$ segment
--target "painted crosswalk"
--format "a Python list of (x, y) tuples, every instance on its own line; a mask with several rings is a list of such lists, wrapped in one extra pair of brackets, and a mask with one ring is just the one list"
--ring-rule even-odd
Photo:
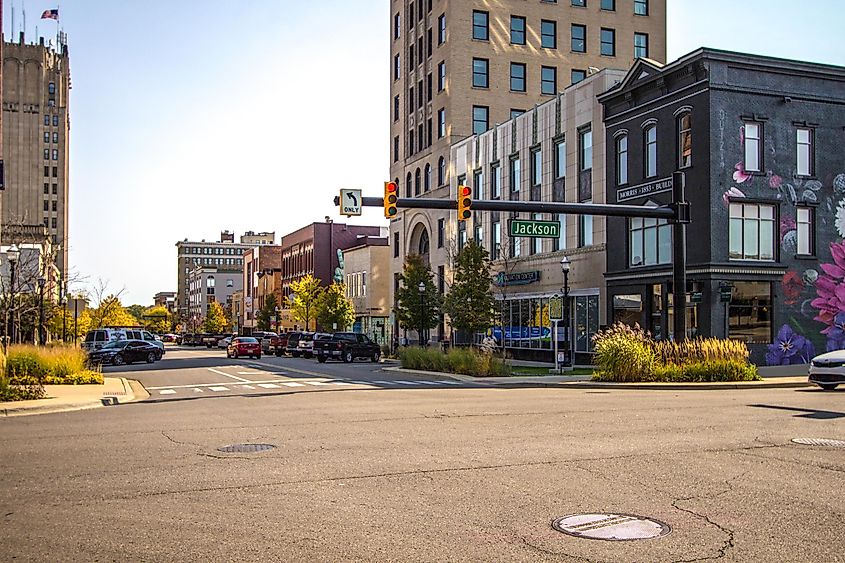
[(171, 396), (183, 392), (192, 394), (208, 392), (220, 393), (231, 392), (238, 392), (243, 390), (297, 388), (315, 387), (319, 388), (342, 387), (365, 387), (370, 389), (387, 387), (400, 388), (428, 388), (460, 385), (477, 386), (481, 384), (465, 384), (461, 382), (448, 380), (376, 380), (372, 381), (354, 380), (314, 380), (282, 381), (275, 379), (271, 381), (251, 381), (247, 382), (235, 381), (223, 383), (177, 385), (164, 387), (148, 387), (147, 389), (152, 395)]

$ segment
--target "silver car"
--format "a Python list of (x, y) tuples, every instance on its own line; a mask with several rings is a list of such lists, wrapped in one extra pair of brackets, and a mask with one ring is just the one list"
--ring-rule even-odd
[(809, 369), (809, 382), (819, 385), (823, 389), (829, 391), (833, 390), (840, 384), (845, 384), (845, 350), (838, 350), (819, 355), (812, 359)]

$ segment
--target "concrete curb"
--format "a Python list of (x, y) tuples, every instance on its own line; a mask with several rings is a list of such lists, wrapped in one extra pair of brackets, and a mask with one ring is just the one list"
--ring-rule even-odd
[(91, 390), (90, 397), (69, 401), (54, 397), (30, 401), (21, 401), (25, 404), (6, 403), (0, 410), (0, 417), (11, 417), (68, 412), (98, 408), (120, 404), (135, 402), (146, 399), (150, 396), (139, 382), (121, 377), (119, 378), (104, 378), (104, 380), (119, 381), (119, 390), (105, 391), (99, 388)]
[[(570, 379), (561, 380), (567, 376), (546, 376), (530, 378), (526, 377), (498, 378), (485, 378), (438, 372), (406, 369), (399, 367), (384, 367), (383, 371), (388, 371), (448, 378), (468, 383), (483, 384), (496, 387), (509, 388), (535, 387), (556, 388), (619, 390), (661, 390), (666, 391), (689, 390), (714, 390), (792, 388), (813, 387), (802, 375), (802, 381), (796, 381), (797, 378), (772, 378), (761, 381), (736, 382), (688, 383), (626, 383), (594, 382), (587, 379), (576, 380)], [(573, 378), (577, 377), (588, 378), (588, 376), (570, 376)]]

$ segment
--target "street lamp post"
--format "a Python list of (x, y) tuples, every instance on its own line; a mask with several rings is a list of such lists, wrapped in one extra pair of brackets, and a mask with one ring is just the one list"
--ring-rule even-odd
[(420, 325), (419, 334), (420, 342), (421, 346), (425, 347), (427, 343), (427, 338), (424, 338), (425, 326), (425, 292), (426, 288), (425, 283), (421, 281), (418, 285), (418, 289), (420, 296)]
[(77, 295), (74, 299), (74, 321), (73, 330), (74, 332), (73, 337), (73, 341), (75, 347), (77, 345), (78, 329), (78, 308), (79, 296)]
[(42, 276), (38, 278), (37, 282), (39, 290), (39, 315), (38, 338), (38, 343), (43, 346), (46, 345), (46, 337), (44, 323), (44, 290), (46, 281), (44, 277)]
[(63, 279), (60, 278), (59, 283), (59, 303), (61, 307), (62, 321), (62, 343), (65, 344), (67, 343), (66, 334), (66, 320), (67, 316), (66, 305), (65, 285)]
[(20, 256), (20, 251), (16, 245), (12, 244), (7, 251), (7, 256), (10, 266), (10, 302), (8, 308), (8, 315), (11, 327), (7, 327), (7, 336), (9, 337), (10, 343), (14, 343), (15, 339), (15, 321), (14, 317), (15, 309), (15, 293), (16, 271), (16, 266)]
[(571, 329), (571, 322), (569, 308), (569, 295), (570, 289), (568, 280), (571, 264), (565, 255), (560, 262), (561, 268), (563, 275), (563, 308), (565, 339), (566, 347), (564, 351), (564, 360), (562, 364), (563, 367), (571, 367), (571, 351), (572, 347), (570, 335)]
[(279, 332), (280, 316), (281, 308), (277, 305), (274, 310), (275, 314), (274, 329), (274, 331), (278, 333)]

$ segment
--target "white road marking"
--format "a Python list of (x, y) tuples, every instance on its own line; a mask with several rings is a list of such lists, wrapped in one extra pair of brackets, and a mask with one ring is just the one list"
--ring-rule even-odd
[(242, 385), (243, 388), (252, 389), (254, 390), (255, 388), (254, 386), (250, 385)]
[(275, 384), (269, 383), (261, 383), (263, 384), (258, 384), (259, 387), (264, 388), (279, 388), (279, 386)]
[(332, 384), (337, 385), (355, 385), (355, 383), (354, 382), (340, 381), (333, 381)]
[(175, 390), (169, 389), (166, 389), (159, 391), (159, 394), (162, 395), (175, 394), (176, 392)]
[(230, 389), (229, 388), (222, 386), (214, 386), (208, 388), (212, 391), (227, 391)]
[(366, 385), (370, 385), (374, 382), (366, 381), (351, 381), (352, 384)]
[(250, 380), (235, 376), (213, 368), (206, 368), (211, 372), (243, 382), (244, 382), (250, 383), (251, 381)]
[(239, 372), (236, 372), (240, 375), (261, 375), (264, 373), (262, 372), (254, 371), (248, 372), (243, 371)]
[(407, 385), (418, 385), (419, 383), (420, 382), (412, 381), (396, 380), (395, 382), (396, 384)]
[(319, 381), (305, 381), (306, 384), (314, 386), (322, 386), (331, 385), (331, 383)]
[(194, 392), (198, 393), (202, 393), (203, 391), (203, 390), (198, 388), (194, 388)]
[(439, 383), (440, 383), (448, 385), (461, 385), (461, 383), (462, 382), (440, 380)]
[(378, 380), (376, 380), (371, 383), (385, 385), (392, 385), (396, 382), (392, 381)]
[(292, 382), (280, 382), (280, 384), (289, 387), (303, 387), (304, 385), (300, 383)]
[(424, 381), (422, 380), (415, 383), (426, 385), (432, 385), (437, 386), (441, 384), (441, 382), (437, 381)]

